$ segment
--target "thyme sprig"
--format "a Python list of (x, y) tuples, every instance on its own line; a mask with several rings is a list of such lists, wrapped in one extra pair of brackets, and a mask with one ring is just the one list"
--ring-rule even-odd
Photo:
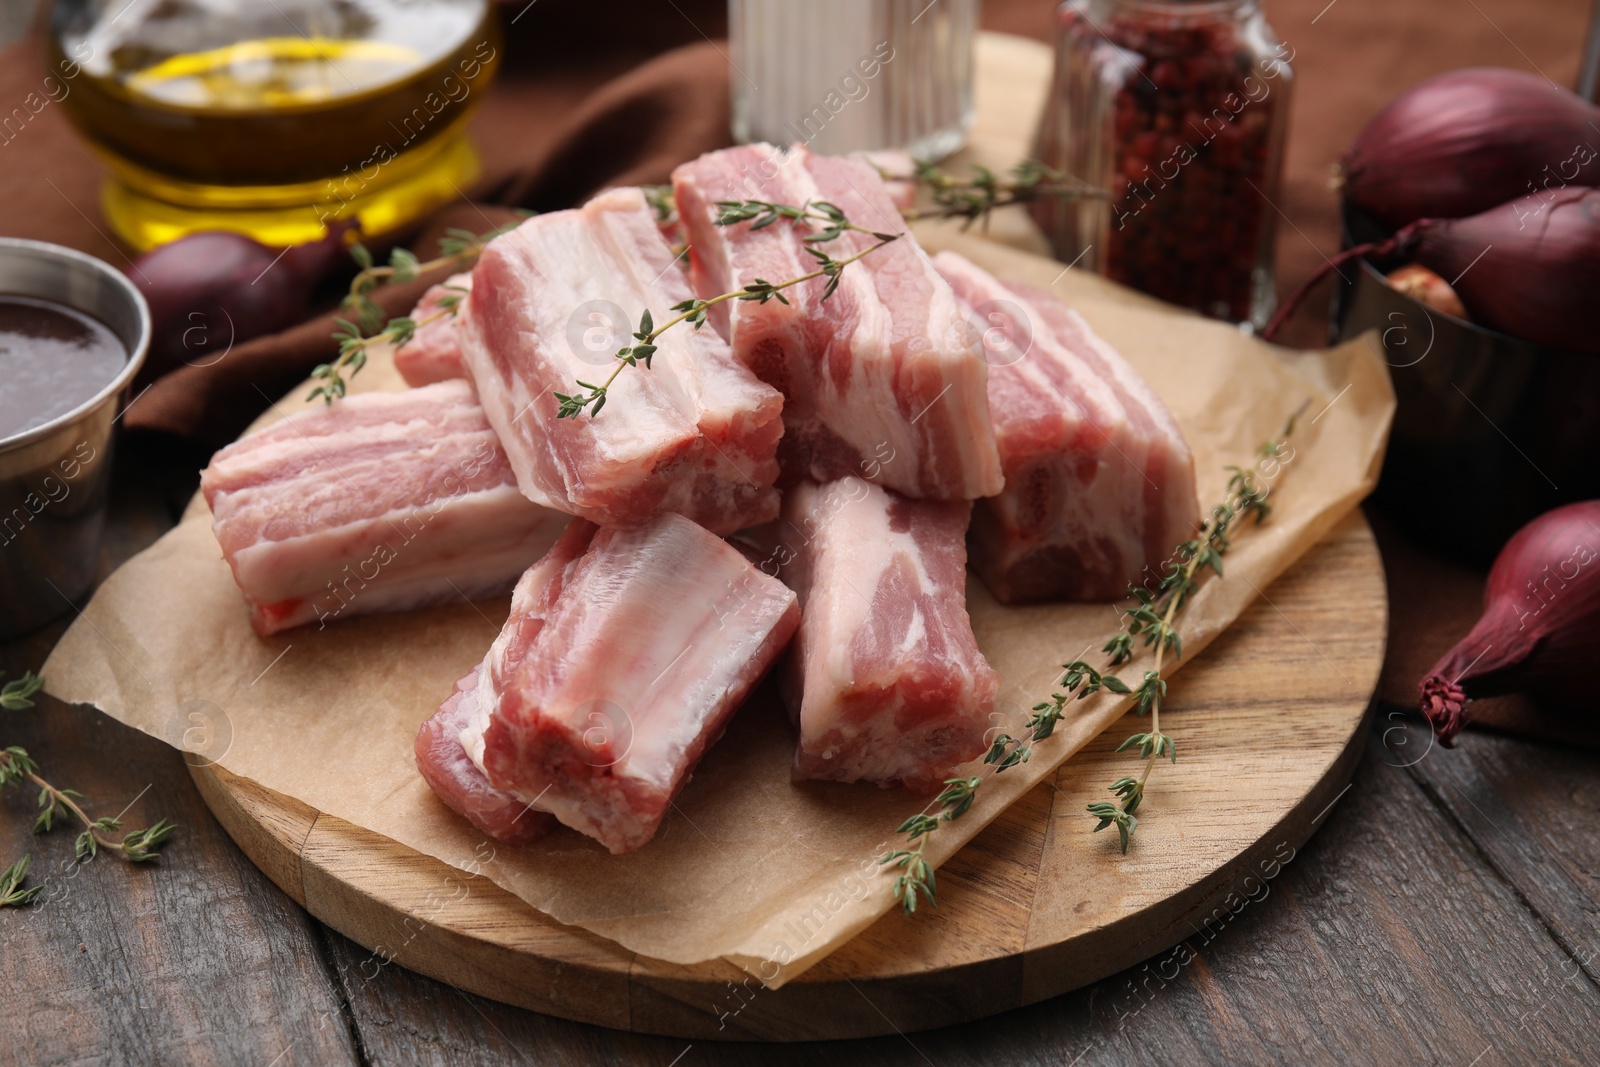
[(347, 369), (351, 378), (366, 365), (369, 347), (379, 343), (387, 343), (398, 349), (413, 339), (417, 331), (431, 323), (455, 316), (468, 290), (458, 286), (446, 286), (449, 291), (438, 303), (438, 310), (420, 319), (404, 316), (390, 319), (380, 332), (364, 336), (360, 326), (350, 321), (336, 316), (335, 321), (339, 328), (332, 336), (340, 343), (339, 357), (334, 363), (318, 365), (311, 377), (325, 380), (306, 397), (308, 401), (322, 397), (327, 404), (346, 395), (347, 380), (342, 372)]
[(43, 890), (44, 885), (22, 888), (31, 862), (31, 856), (25, 855), (0, 874), (0, 907), (19, 907), (30, 903), (37, 894)]
[(929, 162), (916, 160), (913, 175), (896, 175), (879, 169), (887, 180), (911, 181), (929, 190), (934, 207), (927, 210), (911, 209), (901, 212), (908, 221), (937, 218), (961, 218), (963, 231), (979, 220), (986, 226), (994, 209), (1045, 199), (1071, 200), (1106, 197), (1105, 190), (1080, 181), (1037, 160), (1028, 159), (1018, 163), (1003, 177), (987, 167), (975, 163), (968, 178), (958, 178)]
[[(805, 227), (812, 230), (802, 239), (809, 243), (825, 243), (836, 239), (846, 232), (860, 232), (883, 242), (891, 241), (900, 235), (876, 231), (853, 223), (839, 207), (827, 201), (811, 201), (798, 206), (751, 199), (739, 201), (717, 201), (716, 225), (727, 226), (745, 222), (751, 222), (751, 230), (763, 229), (780, 221), (787, 221), (797, 228)], [(814, 222), (826, 223), (820, 230), (808, 225)]]
[[(74, 851), (79, 862), (91, 859), (103, 849), (120, 854), (131, 862), (153, 860), (177, 827), (164, 818), (147, 828), (124, 831), (120, 817), (91, 818), (78, 802), (87, 799), (83, 793), (54, 786), (40, 775), (38, 765), (23, 747), (11, 746), (0, 751), (0, 788), (27, 783), (40, 789), (34, 833), (49, 832), (58, 820), (76, 819), (84, 828), (75, 840)], [(32, 858), (26, 855), (0, 873), (0, 907), (27, 905), (44, 886), (23, 887)], [(42, 688), (42, 679), (30, 672), (0, 687), (0, 709), (20, 710), (34, 706), (31, 698)]]
[(1198, 590), (1203, 571), (1208, 569), (1219, 579), (1223, 574), (1222, 558), (1231, 545), (1231, 534), (1237, 524), (1252, 518), (1257, 526), (1271, 515), (1270, 489), (1256, 483), (1261, 462), (1280, 458), (1295, 425), (1292, 416), (1280, 437), (1259, 447), (1257, 465), (1251, 468), (1231, 467), (1227, 496), (1202, 523), (1197, 537), (1181, 544), (1154, 592), (1142, 587), (1131, 590), (1136, 603), (1124, 613), (1124, 629), (1103, 646), (1109, 667), (1121, 666), (1132, 658), (1136, 638), (1154, 651), (1154, 661), (1137, 690), (1136, 714), (1150, 717), (1150, 730), (1129, 736), (1115, 751), (1136, 748), (1143, 768), (1138, 778), (1123, 776), (1107, 787), (1117, 799), (1087, 804), (1088, 815), (1098, 820), (1095, 833), (1115, 825), (1124, 855), (1139, 821), (1136, 815), (1151, 773), (1163, 756), (1176, 763), (1176, 740), (1160, 730), (1160, 712), (1168, 689), (1162, 670), (1165, 657), (1181, 658), (1182, 640), (1174, 625), (1175, 617)]
[(907, 819), (895, 832), (907, 835), (907, 848), (892, 851), (880, 859), (880, 865), (889, 865), (902, 871), (893, 882), (893, 898), (900, 902), (907, 915), (915, 914), (919, 894), (930, 906), (937, 907), (935, 870), (925, 857), (928, 837), (943, 823), (959, 818), (971, 807), (982, 779), (978, 776), (945, 779), (945, 788), (927, 809)]
[(0, 686), (0, 709), (9, 710), (22, 710), (33, 706), (32, 697), (39, 692), (43, 684), (43, 678), (26, 671), (22, 676)]
[[(376, 264), (370, 251), (358, 241), (350, 250), (360, 267), (342, 304), (351, 317), (337, 319), (338, 357), (313, 369), (314, 386), (306, 400), (322, 399), (328, 404), (346, 395), (348, 380), (365, 366), (370, 347), (381, 342), (399, 347), (409, 342), (421, 327), (457, 313), (460, 297), (448, 298), (436, 312), (419, 321), (408, 316), (389, 319), (371, 295), (381, 283), (408, 281), (430, 271), (467, 265), (490, 240), (520, 225), (520, 218), (482, 234), (454, 228), (441, 240), (439, 256), (424, 262), (404, 247), (392, 249), (388, 264)], [(900, 212), (907, 220), (961, 217), (964, 229), (987, 219), (995, 209), (1045, 198), (1074, 199), (1105, 196), (1104, 191), (1076, 180), (1036, 160), (1024, 160), (1003, 177), (987, 167), (975, 164), (969, 178), (958, 178), (928, 162), (916, 161), (913, 175), (897, 175), (879, 169), (885, 179), (914, 182), (929, 189), (935, 206), (927, 210), (912, 209)], [(755, 230), (781, 222), (814, 229), (805, 239), (809, 243), (826, 243), (852, 231), (870, 235), (879, 243), (844, 261), (818, 255), (819, 270), (784, 283), (756, 282), (739, 291), (700, 301), (686, 301), (671, 310), (692, 313), (665, 324), (663, 330), (682, 321), (693, 321), (697, 330), (704, 320), (693, 316), (697, 303), (707, 307), (732, 299), (771, 299), (777, 291), (824, 275), (830, 279), (823, 300), (837, 290), (839, 269), (900, 236), (857, 226), (835, 204), (819, 200), (796, 206), (758, 200), (718, 201), (718, 226), (749, 222)], [(603, 407), (608, 388), (624, 368), (648, 363), (660, 330), (640, 328), (632, 337), (641, 344), (626, 347), (616, 355), (619, 363), (603, 384), (578, 381), (585, 393), (558, 394), (558, 417), (574, 418), (588, 410), (592, 417)], [(676, 222), (677, 210), (670, 185), (643, 186), (645, 198), (663, 228)], [(641, 345), (647, 350), (646, 356), (632, 356)], [(687, 249), (673, 250), (681, 257)]]
[[(558, 418), (576, 418), (586, 412), (597, 417), (606, 403), (610, 389), (624, 369), (641, 365), (650, 369), (660, 335), (686, 321), (695, 331), (705, 326), (710, 308), (729, 301), (789, 302), (783, 291), (813, 279), (828, 278), (820, 299), (825, 302), (837, 291), (843, 269), (902, 236), (867, 229), (852, 223), (838, 207), (824, 201), (795, 206), (761, 201), (718, 201), (717, 226), (749, 222), (754, 230), (785, 221), (795, 226), (814, 229), (803, 240), (811, 244), (835, 240), (849, 230), (872, 236), (876, 242), (841, 260), (817, 248), (807, 246), (805, 251), (817, 261), (817, 269), (776, 284), (760, 277), (734, 291), (707, 298), (686, 299), (670, 307), (677, 315), (657, 326), (651, 312), (646, 308), (632, 337), (636, 343), (620, 348), (613, 358), (617, 361), (609, 376), (600, 384), (577, 380), (583, 392), (553, 394), (558, 402)], [(820, 230), (812, 224), (822, 222)]]
[[(946, 780), (946, 791), (895, 831), (907, 837), (905, 847), (887, 853), (878, 862), (901, 870), (891, 890), (907, 915), (914, 914), (919, 898), (936, 907), (936, 880), (925, 853), (930, 835), (968, 811), (986, 779), (1028, 761), (1035, 745), (1049, 738), (1071, 704), (1104, 691), (1133, 698), (1136, 714), (1150, 716), (1150, 730), (1131, 735), (1116, 751), (1136, 748), (1144, 767), (1139, 777), (1121, 776), (1108, 787), (1117, 800), (1089, 803), (1087, 812), (1098, 821), (1094, 832), (1116, 825), (1124, 855), (1138, 824), (1137, 815), (1151, 771), (1163, 757), (1176, 763), (1176, 740), (1160, 729), (1159, 714), (1168, 692), (1163, 665), (1182, 656), (1182, 641), (1175, 624), (1178, 614), (1197, 592), (1207, 569), (1220, 579), (1223, 560), (1238, 524), (1250, 518), (1258, 525), (1269, 517), (1271, 490), (1257, 481), (1264, 464), (1282, 462), (1299, 413), (1294, 413), (1278, 438), (1259, 447), (1257, 463), (1249, 469), (1231, 465), (1227, 496), (1201, 524), (1196, 537), (1178, 545), (1155, 589), (1130, 588), (1131, 605), (1122, 612), (1122, 628), (1101, 647), (1107, 661), (1100, 668), (1079, 658), (1065, 664), (1049, 698), (1034, 704), (1019, 736), (998, 732), (983, 758), (985, 774)], [(1153, 661), (1135, 687), (1109, 671), (1132, 661), (1138, 644), (1153, 651)]]
[(310, 377), (319, 383), (307, 397), (308, 401), (320, 398), (329, 404), (347, 394), (347, 375), (352, 377), (365, 366), (369, 347), (383, 341), (399, 347), (410, 341), (420, 327), (456, 314), (462, 295), (452, 293), (441, 302), (439, 311), (419, 321), (406, 316), (390, 319), (371, 294), (382, 284), (408, 282), (432, 271), (463, 266), (477, 257), (491, 240), (517, 227), (527, 215), (523, 212), (519, 217), (479, 235), (465, 229), (451, 228), (439, 241), (439, 255), (425, 262), (404, 247), (392, 248), (388, 264), (377, 265), (369, 248), (357, 241), (349, 250), (361, 269), (353, 278), (341, 306), (352, 314), (353, 319), (335, 318), (339, 328), (332, 337), (339, 342), (339, 354), (333, 361), (316, 366)]
[(672, 186), (664, 184), (642, 186), (641, 190), (648, 204), (655, 212), (658, 225), (664, 227), (669, 226), (677, 220), (678, 212)]

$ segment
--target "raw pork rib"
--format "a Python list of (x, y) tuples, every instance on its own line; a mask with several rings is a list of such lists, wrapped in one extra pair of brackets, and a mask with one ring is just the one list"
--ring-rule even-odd
[(1165, 405), (1113, 348), (1092, 332), (1083, 319), (1043, 289), (1001, 282), (957, 254), (945, 252), (934, 259), (966, 307), (976, 309), (1001, 345), (990, 358), (989, 396), (1006, 477), (1005, 492), (976, 506), (971, 535), (973, 564), (995, 597), (1008, 604), (1049, 600), (1110, 601), (1126, 596), (1128, 586), (1159, 577), (1178, 544), (1194, 536), (1199, 518), (1191, 452)]
[(433, 321), (419, 327), (410, 341), (394, 351), (395, 367), (410, 386), (420, 386), (450, 379), (466, 377), (457, 333), (460, 317), (465, 311), (465, 296), (460, 290), (470, 290), (472, 274), (460, 273), (429, 289), (409, 316), (415, 321), (422, 322), (440, 311), (442, 300), (451, 295), (462, 297), (463, 302), (457, 305), (456, 314)]
[[(785, 395), (785, 434), (779, 452), (786, 479), (824, 481), (854, 473), (915, 498), (968, 499), (1000, 492), (1002, 475), (990, 422), (981, 349), (947, 285), (908, 232), (843, 271), (837, 292), (822, 302), (823, 278), (790, 290), (790, 303), (729, 302), (714, 310), (739, 359)], [(800, 231), (785, 223), (752, 230), (752, 223), (716, 226), (717, 201), (756, 199), (796, 205), (822, 200), (834, 203), (857, 225), (897, 234), (905, 227), (879, 172), (863, 159), (815, 155), (798, 146), (786, 156), (766, 144), (712, 152), (678, 168), (672, 177), (679, 210), (690, 237), (692, 278), (703, 297), (734, 290), (756, 278), (785, 281), (816, 269)], [(873, 244), (871, 235), (850, 232), (825, 245), (828, 253), (840, 260)]]
[(800, 618), (794, 594), (778, 581), (761, 573), (732, 546), (681, 516), (668, 513), (638, 527), (601, 529), (577, 520), (543, 559), (518, 582), (508, 621), (483, 663), (478, 684), (479, 720), (461, 733), (462, 743), (493, 785), (551, 811), (562, 823), (594, 838), (615, 854), (639, 848), (653, 836), (670, 803), (705, 751), (721, 734), (730, 715), (787, 644)]
[[(782, 431), (782, 397), (739, 364), (714, 329), (679, 326), (661, 335), (651, 369), (639, 366), (620, 373), (601, 414), (558, 420), (555, 393), (578, 393), (577, 380), (601, 384), (647, 308), (658, 325), (668, 320), (671, 306), (693, 296), (640, 190), (629, 188), (604, 192), (582, 208), (537, 216), (489, 244), (474, 270), (474, 284), (459, 332), (466, 364), (491, 423), (505, 447), (522, 491), (539, 503), (607, 525), (632, 525), (664, 512), (678, 512), (721, 534), (776, 517), (776, 446)], [(596, 315), (619, 326), (611, 344), (593, 347), (586, 336)]]
[(200, 479), (218, 541), (251, 610), (251, 624), (262, 636), (319, 619), (322, 624), (342, 616), (401, 610), (504, 593), (555, 539), (569, 517), (534, 504), (519, 494), (509, 465), (467, 382), (456, 380), (400, 392), (361, 394), (295, 414), (218, 451)]
[(879, 150), (865, 150), (853, 153), (874, 168), (884, 180), (886, 190), (897, 210), (905, 212), (915, 209), (917, 200), (916, 159), (911, 154), (899, 149), (883, 149)]
[(466, 752), (459, 735), (478, 715), (475, 690), (480, 672), (477, 668), (456, 683), (455, 689), (434, 715), (424, 722), (414, 744), (419, 772), (441, 800), (475, 827), (496, 840), (515, 845), (526, 845), (547, 835), (557, 823), (553, 816), (510, 794), (496, 790)]
[(786, 494), (783, 519), (756, 535), (768, 552), (763, 571), (775, 571), (798, 593), (803, 615), (784, 694), (800, 733), (794, 766), (794, 777), (906, 787), (924, 793), (936, 791), (957, 766), (983, 753), (999, 679), (977, 647), (966, 608), (966, 534), (970, 503), (909, 500), (852, 476), (826, 485), (802, 484)]

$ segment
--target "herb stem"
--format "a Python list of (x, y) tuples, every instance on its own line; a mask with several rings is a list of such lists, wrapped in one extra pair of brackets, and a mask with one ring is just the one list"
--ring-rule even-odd
[(49, 831), (59, 808), (65, 808), (84, 828), (75, 846), (78, 858), (92, 857), (102, 848), (115, 852), (133, 863), (153, 859), (156, 851), (175, 830), (176, 826), (163, 819), (147, 829), (130, 831), (119, 837), (108, 836), (122, 829), (119, 817), (91, 818), (76, 801), (84, 796), (75, 790), (58, 788), (38, 774), (38, 768), (23, 750), (13, 747), (0, 751), (0, 785), (24, 780), (41, 789), (38, 806), (42, 809), (35, 823), (35, 832)]
[[(437, 311), (421, 319), (411, 322), (404, 332), (412, 334), (423, 327), (446, 318), (452, 318), (457, 314), (459, 309), (456, 303), (448, 307)], [(381, 341), (391, 340), (398, 331), (392, 326), (379, 333), (358, 339), (356, 346), (364, 348)]]
[(73, 799), (70, 791), (60, 790), (34, 772), (28, 772), (25, 776), (27, 781), (40, 788), (54, 803), (62, 805), (71, 812), (100, 846), (116, 850), (121, 847), (118, 843), (100, 834), (96, 824)]
[[(77, 802), (84, 795), (73, 790), (57, 788), (40, 775), (38, 766), (23, 748), (12, 746), (0, 750), (0, 788), (25, 781), (39, 788), (38, 813), (34, 823), (35, 833), (48, 832), (63, 809), (84, 826), (75, 843), (75, 854), (80, 861), (95, 856), (102, 847), (117, 852), (133, 863), (154, 859), (158, 849), (176, 831), (176, 826), (163, 819), (147, 828), (123, 832), (120, 838), (110, 837), (122, 829), (120, 816), (91, 819)], [(29, 864), (29, 857), (25, 857), (0, 874), (0, 907), (27, 904), (41, 888), (21, 889)], [(18, 710), (33, 707), (32, 697), (41, 689), (43, 683), (40, 677), (29, 672), (0, 687), (0, 709)]]
[[(1002, 194), (991, 201), (986, 201), (980, 211), (962, 204), (938, 206), (928, 209), (908, 208), (901, 211), (902, 217), (908, 222), (954, 218), (965, 218), (969, 224), (992, 210), (1030, 203), (1041, 198), (1042, 194), (1034, 195), (1021, 195), (1013, 192)], [(1103, 190), (1087, 185), (1070, 184), (1050, 187), (1053, 194), (1063, 199), (1090, 198), (1101, 198), (1105, 195)]]
[(446, 297), (439, 310), (419, 320), (408, 317), (399, 317), (389, 320), (382, 330), (364, 337), (357, 325), (342, 319), (335, 319), (341, 330), (333, 336), (340, 341), (340, 354), (333, 363), (320, 365), (312, 372), (312, 378), (323, 380), (307, 397), (308, 401), (321, 397), (329, 404), (347, 394), (347, 381), (342, 372), (347, 367), (352, 377), (365, 365), (370, 347), (379, 342), (389, 342), (397, 349), (408, 343), (422, 327), (458, 314), (461, 295), (453, 293)]
[(897, 833), (907, 835), (906, 847), (880, 857), (880, 864), (901, 868), (892, 892), (908, 915), (914, 913), (919, 897), (937, 906), (933, 869), (925, 857), (928, 836), (969, 809), (983, 781), (1029, 759), (1032, 745), (1048, 739), (1070, 703), (1103, 691), (1134, 698), (1135, 712), (1151, 716), (1151, 731), (1129, 737), (1116, 751), (1137, 747), (1144, 766), (1138, 778), (1122, 777), (1109, 787), (1118, 799), (1088, 804), (1088, 813), (1099, 821), (1095, 831), (1116, 825), (1124, 854), (1139, 820), (1135, 814), (1156, 764), (1164, 756), (1176, 762), (1175, 741), (1160, 731), (1159, 714), (1168, 687), (1161, 671), (1168, 661), (1181, 657), (1181, 642), (1175, 624), (1178, 614), (1197, 590), (1202, 569), (1209, 567), (1219, 579), (1232, 528), (1241, 519), (1253, 515), (1258, 525), (1271, 513), (1270, 490), (1261, 488), (1254, 479), (1266, 462), (1288, 462), (1284, 450), (1304, 406), (1289, 419), (1280, 437), (1259, 447), (1257, 464), (1249, 470), (1232, 466), (1228, 499), (1212, 508), (1209, 519), (1201, 523), (1197, 537), (1178, 546), (1156, 591), (1137, 586), (1129, 590), (1135, 604), (1124, 611), (1122, 628), (1104, 646), (1107, 671), (1133, 660), (1135, 636), (1154, 651), (1151, 665), (1136, 688), (1080, 659), (1063, 665), (1059, 691), (1034, 706), (1023, 737), (998, 733), (983, 761), (988, 767), (984, 775), (947, 780), (948, 791), (902, 824)]
[(350, 351), (363, 350), (377, 343), (394, 341), (399, 334), (406, 334), (405, 338), (396, 345), (402, 344), (423, 327), (446, 318), (454, 317), (458, 311), (458, 306), (454, 304), (418, 320), (392, 320), (386, 328), (378, 333), (351, 339), (349, 347)]
[(901, 213), (909, 221), (944, 218), (963, 218), (963, 230), (980, 220), (986, 228), (990, 213), (997, 209), (1044, 199), (1073, 200), (1106, 198), (1106, 190), (1077, 180), (1036, 160), (1025, 160), (1012, 168), (1008, 177), (1003, 178), (987, 167), (974, 164), (971, 178), (959, 179), (931, 163), (916, 160), (913, 175), (896, 175), (880, 169), (880, 174), (887, 180), (910, 182), (929, 188), (934, 207), (927, 210), (909, 209)]
[[(651, 343), (672, 327), (689, 320), (700, 311), (733, 300), (745, 298), (747, 292), (743, 289), (718, 295), (699, 302), (696, 308), (684, 311), (652, 331), (647, 337), (647, 343)], [(825, 267), (772, 286), (770, 291), (774, 293), (822, 277), (829, 272)], [(839, 268), (855, 263), (873, 251), (897, 239), (897, 235), (879, 240), (873, 245), (845, 259), (836, 261)], [(604, 384), (610, 385), (628, 364), (620, 361)], [(852, 225), (852, 229), (862, 229)]]
[[(439, 242), (440, 256), (421, 262), (411, 251), (400, 247), (392, 248), (388, 265), (375, 265), (371, 252), (359, 242), (350, 247), (351, 254), (360, 266), (341, 305), (353, 313), (354, 322), (336, 317), (339, 329), (332, 337), (340, 343), (337, 358), (314, 368), (311, 377), (317, 383), (306, 400), (321, 398), (329, 404), (347, 394), (346, 371), (352, 378), (365, 365), (368, 347), (375, 341), (387, 340), (399, 347), (409, 341), (417, 329), (444, 316), (439, 313), (417, 322), (408, 316), (389, 319), (371, 294), (380, 283), (412, 281), (427, 272), (461, 266), (476, 258), (491, 240), (519, 226), (527, 214), (523, 213), (516, 219), (482, 234), (451, 228)], [(461, 298), (460, 292), (447, 296), (440, 309), (454, 315)]]
[[(637, 344), (620, 349), (615, 356), (616, 364), (609, 375), (598, 385), (582, 381), (576, 382), (588, 393), (554, 394), (559, 404), (558, 418), (575, 418), (592, 407), (591, 417), (597, 416), (606, 402), (610, 389), (624, 370), (642, 363), (649, 370), (659, 337), (674, 326), (690, 321), (696, 331), (703, 326), (712, 307), (734, 300), (766, 302), (772, 298), (787, 304), (783, 291), (808, 281), (824, 277), (829, 279), (821, 298), (825, 302), (836, 289), (843, 269), (899, 238), (902, 234), (883, 234), (854, 225), (840, 215), (808, 215), (810, 205), (789, 209), (782, 205), (761, 205), (801, 213), (797, 215), (774, 216), (794, 218), (796, 222), (806, 217), (825, 217), (833, 224), (823, 236), (836, 236), (847, 229), (869, 234), (877, 239), (875, 243), (843, 259), (837, 259), (811, 248), (806, 249), (819, 261), (818, 269), (780, 283), (772, 283), (759, 278), (739, 289), (709, 298), (686, 300), (672, 307), (680, 313), (657, 327), (648, 309), (642, 314), (639, 330), (632, 335)], [(723, 225), (748, 219), (748, 215), (732, 216), (726, 204), (718, 222)], [(769, 224), (757, 221), (756, 228)]]
[(0, 908), (9, 907), (19, 907), (29, 904), (45, 887), (41, 885), (23, 888), (32, 857), (26, 854), (0, 874)]
[[(339, 356), (313, 370), (314, 387), (306, 399), (331, 402), (346, 395), (347, 381), (363, 368), (370, 343), (386, 339), (399, 347), (436, 316), (419, 322), (406, 317), (389, 319), (370, 294), (380, 283), (409, 281), (426, 272), (464, 266), (478, 256), (489, 241), (520, 224), (519, 219), (481, 235), (453, 229), (440, 242), (440, 255), (424, 262), (405, 248), (392, 248), (388, 265), (378, 265), (365, 245), (354, 243), (350, 252), (361, 268), (351, 281), (343, 306), (353, 312), (354, 322), (338, 319)], [(1106, 192), (1034, 160), (1024, 160), (1003, 177), (984, 166), (974, 165), (971, 178), (957, 178), (930, 163), (917, 161), (914, 175), (898, 175), (879, 169), (885, 180), (912, 182), (929, 188), (935, 206), (922, 210), (911, 208), (900, 213), (905, 220), (962, 218), (964, 228), (980, 221), (986, 226), (991, 211), (1044, 198), (1071, 200), (1105, 197)], [(821, 269), (776, 286), (759, 279), (742, 290), (701, 301), (687, 301), (673, 309), (687, 312), (660, 329), (691, 320), (698, 330), (704, 309), (731, 299), (773, 299), (783, 289), (826, 274), (831, 279), (822, 300), (835, 291), (839, 269), (899, 237), (855, 224), (835, 204), (818, 200), (795, 206), (756, 200), (717, 202), (717, 226), (748, 222), (754, 230), (785, 221), (794, 226), (821, 224), (803, 239), (809, 244), (826, 243), (849, 231), (871, 235), (878, 243), (841, 262), (807, 249), (821, 261)], [(599, 385), (578, 381), (587, 393), (558, 394), (558, 418), (574, 418), (586, 411), (597, 416), (623, 366), (649, 365), (661, 332), (642, 324), (632, 337), (641, 343), (618, 351), (619, 366)], [(669, 186), (648, 186), (643, 192), (660, 225), (672, 224), (677, 209)]]
[(367, 265), (352, 278), (346, 302), (348, 306), (354, 306), (378, 284), (394, 277), (397, 273), (405, 275), (404, 281), (432, 271), (464, 264), (478, 255), (486, 242), (475, 241), (464, 248), (449, 254), (403, 266), (391, 265)]
[[(1158, 692), (1149, 703), (1151, 721), (1150, 737), (1159, 740), (1163, 737), (1159, 727), (1159, 716), (1163, 696)], [(1170, 633), (1182, 598), (1173, 595), (1169, 599), (1162, 621), (1162, 632)], [(1197, 553), (1184, 565), (1182, 587), (1192, 586), (1196, 572), (1204, 555)], [(1157, 677), (1161, 677), (1164, 658), (1169, 645), (1167, 641), (1157, 640), (1152, 670)], [(1140, 794), (1161, 754), (1162, 747), (1158, 742), (1150, 755), (1140, 779)]]

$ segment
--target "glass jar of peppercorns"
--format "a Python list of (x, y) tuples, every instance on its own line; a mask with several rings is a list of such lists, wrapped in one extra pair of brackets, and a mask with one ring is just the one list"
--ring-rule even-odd
[(1035, 147), (1039, 159), (1104, 191), (1104, 198), (1035, 202), (1035, 216), (1064, 262), (1079, 261), (1113, 280), (1210, 316), (1262, 326), (1273, 309), (1273, 239), (1293, 52), (1271, 32), (1256, 0), (1069, 0), (1061, 5), (1055, 77)]

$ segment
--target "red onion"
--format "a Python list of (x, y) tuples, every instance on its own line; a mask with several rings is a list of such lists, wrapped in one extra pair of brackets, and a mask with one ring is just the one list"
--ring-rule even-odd
[(1526, 525), (1504, 546), (1489, 575), (1483, 614), (1470, 633), (1435, 665), (1420, 686), (1421, 708), (1447, 748), (1467, 720), (1466, 705), (1473, 698), (1517, 692), (1568, 702), (1593, 701), (1593, 671), (1600, 662), (1600, 499), (1555, 508)]
[(283, 249), (266, 246), (240, 234), (222, 231), (193, 233), (143, 255), (125, 270), (150, 304), (153, 327), (150, 359), (143, 377), (154, 378), (182, 362), (204, 365), (220, 360), (234, 344), (292, 326), (308, 317), (310, 298), (318, 283), (346, 258), (345, 233), (351, 225), (339, 223), (318, 241)]
[(1466, 311), (1459, 297), (1449, 283), (1432, 271), (1418, 264), (1408, 264), (1389, 273), (1385, 279), (1391, 288), (1426, 306), (1458, 318), (1466, 318)]
[(1600, 353), (1600, 333), (1593, 315), (1600, 289), (1600, 190), (1572, 186), (1549, 197), (1526, 197), (1465, 219), (1419, 219), (1401, 228), (1392, 238), (1347, 249), (1321, 268), (1286, 301), (1262, 335), (1269, 341), (1317, 281), (1339, 266), (1359, 256), (1405, 255), (1448, 279), (1476, 323), (1539, 345), (1572, 351)]
[(1462, 218), (1532, 193), (1543, 195), (1570, 185), (1600, 186), (1600, 108), (1536, 75), (1513, 70), (1480, 68), (1452, 72), (1424, 81), (1396, 98), (1367, 124), (1340, 162), (1343, 198), (1392, 230), (1421, 218)]

